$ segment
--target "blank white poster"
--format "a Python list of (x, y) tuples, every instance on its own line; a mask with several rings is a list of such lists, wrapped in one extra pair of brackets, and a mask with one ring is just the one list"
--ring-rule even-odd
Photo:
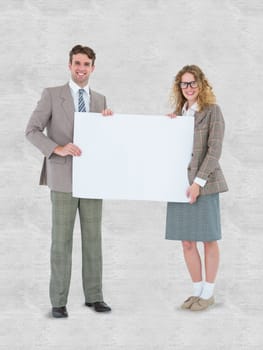
[(116, 114), (112, 116), (105, 117), (97, 113), (75, 113), (74, 132), (74, 142), (82, 151), (82, 156), (73, 158), (73, 196), (81, 198), (89, 198), (141, 200), (183, 202), (188, 202), (186, 191), (189, 184), (187, 174), (187, 168), (191, 158), (193, 143), (194, 117), (177, 117), (173, 119), (166, 116), (154, 115), (138, 115)]

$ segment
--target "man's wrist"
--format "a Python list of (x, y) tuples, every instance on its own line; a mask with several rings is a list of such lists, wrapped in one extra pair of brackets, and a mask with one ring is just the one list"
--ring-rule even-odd
[(59, 155), (61, 150), (62, 146), (57, 145), (53, 151), (53, 153)]

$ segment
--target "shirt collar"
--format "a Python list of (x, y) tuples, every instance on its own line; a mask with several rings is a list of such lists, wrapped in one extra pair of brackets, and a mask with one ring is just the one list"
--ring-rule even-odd
[(187, 108), (187, 103), (186, 101), (182, 109), (182, 114), (183, 114), (189, 111), (190, 109), (194, 114), (197, 110), (198, 112), (198, 105), (196, 101), (191, 107), (187, 109), (186, 106)]
[(74, 93), (75, 94), (77, 94), (80, 89), (84, 89), (88, 96), (90, 95), (89, 87), (88, 83), (85, 87), (82, 88), (75, 83), (72, 79), (70, 79), (69, 84), (70, 87)]

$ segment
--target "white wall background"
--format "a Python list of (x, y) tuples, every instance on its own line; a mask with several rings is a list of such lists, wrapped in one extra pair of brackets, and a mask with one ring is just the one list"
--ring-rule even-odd
[[(1, 243), (0, 248), (0, 349), (23, 350), (49, 349), (112, 350), (231, 349), (261, 349), (263, 342), (262, 329), (262, 267), (263, 263), (262, 206), (263, 150), (262, 131), (262, 82), (263, 78), (262, 61), (263, 4), (261, 0), (188, 0), (128, 0), (124, 1), (90, 0), (9, 0), (0, 4), (1, 71), (0, 128), (1, 161), (0, 176)], [(24, 128), (44, 87), (64, 84), (69, 76), (67, 66), (69, 49), (79, 43), (91, 46), (97, 53), (96, 68), (90, 85), (107, 96), (109, 106), (117, 113), (146, 113), (161, 114), (169, 112), (169, 94), (174, 76), (183, 65), (195, 63), (202, 67), (213, 86), (226, 120), (226, 132), (222, 164), (230, 188), (230, 192), (221, 196), (223, 235), (221, 246), (221, 266), (217, 281), (216, 306), (207, 312), (195, 314), (181, 311), (178, 307), (191, 291), (191, 285), (183, 260), (180, 243), (164, 241), (165, 203), (149, 202), (108, 201), (104, 203), (103, 235), (104, 239), (104, 299), (114, 308), (110, 315), (100, 315), (84, 308), (81, 281), (80, 233), (77, 223), (74, 240), (73, 269), (68, 308), (70, 316), (67, 320), (50, 319), (48, 293), (49, 271), (50, 217), (49, 190), (37, 186), (43, 156), (24, 139)]]

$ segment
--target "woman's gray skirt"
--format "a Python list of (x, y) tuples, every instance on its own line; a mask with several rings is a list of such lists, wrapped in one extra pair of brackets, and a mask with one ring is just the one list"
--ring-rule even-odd
[(220, 209), (219, 202), (219, 194), (204, 195), (200, 196), (194, 204), (169, 202), (167, 205), (166, 232), (166, 239), (173, 240), (202, 241), (202, 242), (215, 241), (221, 239)]

